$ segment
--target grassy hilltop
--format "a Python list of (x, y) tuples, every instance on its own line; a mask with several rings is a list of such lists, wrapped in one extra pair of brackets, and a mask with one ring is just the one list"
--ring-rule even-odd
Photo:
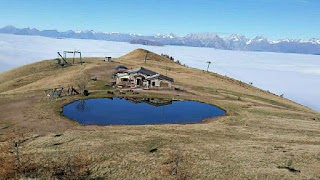
[[(84, 63), (62, 68), (55, 65), (54, 60), (47, 60), (16, 68), (0, 74), (0, 163), (0, 178), (13, 178), (112, 179), (248, 179), (320, 179), (320, 114), (306, 107), (242, 82), (217, 74), (183, 66), (159, 55), (149, 52), (146, 64), (144, 60), (146, 50), (138, 49), (124, 56), (114, 59), (114, 62), (104, 62), (102, 58), (84, 58)], [(132, 96), (176, 98), (196, 100), (218, 106), (226, 111), (226, 116), (210, 119), (204, 123), (194, 124), (181, 124), (130, 126), (83, 126), (60, 115), (61, 108), (67, 103), (86, 97), (78, 96), (65, 96), (56, 100), (47, 100), (43, 90), (63, 86), (75, 86), (82, 81), (89, 81), (87, 88), (91, 93), (89, 97), (108, 97), (107, 91), (114, 91), (116, 96)], [(137, 95), (128, 93), (124, 95), (117, 94), (116, 90), (103, 86), (111, 80), (111, 75), (117, 65), (124, 65), (130, 68), (144, 67), (176, 79), (174, 85), (181, 87), (184, 91), (145, 91)], [(98, 81), (91, 81), (90, 76), (96, 76)], [(149, 151), (156, 148), (155, 152)]]

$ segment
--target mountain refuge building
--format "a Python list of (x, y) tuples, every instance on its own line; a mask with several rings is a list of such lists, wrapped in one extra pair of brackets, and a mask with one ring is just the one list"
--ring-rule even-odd
[(171, 89), (174, 79), (155, 72), (145, 68), (141, 67), (139, 68), (133, 69), (120, 72), (119, 72), (115, 74), (116, 86), (121, 87), (125, 87), (151, 89)]

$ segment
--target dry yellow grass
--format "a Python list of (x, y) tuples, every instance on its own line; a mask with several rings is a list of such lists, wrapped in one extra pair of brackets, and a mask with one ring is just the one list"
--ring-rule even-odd
[[(315, 179), (320, 178), (320, 116), (317, 112), (288, 100), (233, 79), (228, 78), (220, 75), (182, 66), (162, 57), (150, 52), (146, 64), (144, 62), (145, 50), (138, 49), (112, 62), (103, 62), (101, 58), (91, 58), (85, 59), (86, 64), (62, 68), (56, 68), (52, 60), (44, 61), (14, 69), (0, 74), (0, 143), (1, 147), (7, 147), (8, 142), (21, 141), (21, 159), (28, 160), (26, 166), (43, 169), (43, 171), (19, 174), (23, 177), (36, 176), (46, 178), (50, 177), (62, 167), (65, 171), (67, 166), (73, 167), (74, 175), (86, 177), (113, 179)], [(75, 81), (80, 75), (97, 76), (99, 81), (91, 81), (88, 87), (94, 97), (102, 97), (106, 95), (103, 85), (108, 82), (115, 67), (120, 64), (133, 68), (142, 66), (169, 76), (175, 79), (175, 84), (184, 88), (187, 92), (178, 92), (174, 91), (142, 93), (138, 96), (177, 97), (201, 101), (219, 106), (227, 111), (227, 116), (213, 119), (207, 123), (180, 125), (113, 126), (82, 126), (59, 115), (60, 108), (66, 103), (70, 102), (79, 97), (64, 97), (60, 99), (51, 101), (46, 100), (42, 90), (60, 86), (66, 86), (75, 85)], [(8, 172), (12, 177), (12, 160), (9, 159), (2, 173)], [(5, 150), (0, 157), (5, 157), (9, 150)], [(157, 148), (157, 152), (149, 153), (153, 148)], [(68, 178), (75, 178), (68, 173)]]

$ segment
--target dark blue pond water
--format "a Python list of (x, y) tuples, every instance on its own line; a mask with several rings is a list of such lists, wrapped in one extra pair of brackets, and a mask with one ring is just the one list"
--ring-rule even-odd
[(101, 98), (99, 99), (95, 99), (79, 100), (67, 105), (63, 107), (63, 115), (82, 124), (89, 125), (133, 125), (156, 124), (193, 123), (200, 122), (207, 118), (223, 115), (226, 112), (217, 107), (207, 104), (194, 101), (174, 101), (163, 99), (139, 99)]

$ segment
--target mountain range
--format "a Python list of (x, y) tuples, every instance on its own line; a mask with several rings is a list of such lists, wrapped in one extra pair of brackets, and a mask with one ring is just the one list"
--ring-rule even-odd
[(306, 54), (320, 54), (320, 39), (313, 38), (308, 40), (300, 39), (291, 39), (269, 40), (263, 36), (258, 36), (254, 38), (249, 38), (242, 35), (234, 34), (224, 37), (218, 35), (214, 33), (191, 33), (184, 36), (179, 36), (172, 34), (163, 34), (147, 35), (123, 33), (110, 33), (96, 32), (92, 30), (82, 31), (76, 31), (70, 30), (62, 32), (55, 30), (40, 30), (33, 28), (17, 28), (13, 26), (6, 26), (0, 29), (0, 33), (20, 35), (25, 35), (42, 36), (56, 38), (66, 38), (85, 39), (104, 40), (111, 41), (130, 42), (138, 40), (140, 41), (153, 42), (157, 44), (199, 47), (207, 47), (219, 49), (230, 50), (258, 51), (271, 52), (297, 53)]

